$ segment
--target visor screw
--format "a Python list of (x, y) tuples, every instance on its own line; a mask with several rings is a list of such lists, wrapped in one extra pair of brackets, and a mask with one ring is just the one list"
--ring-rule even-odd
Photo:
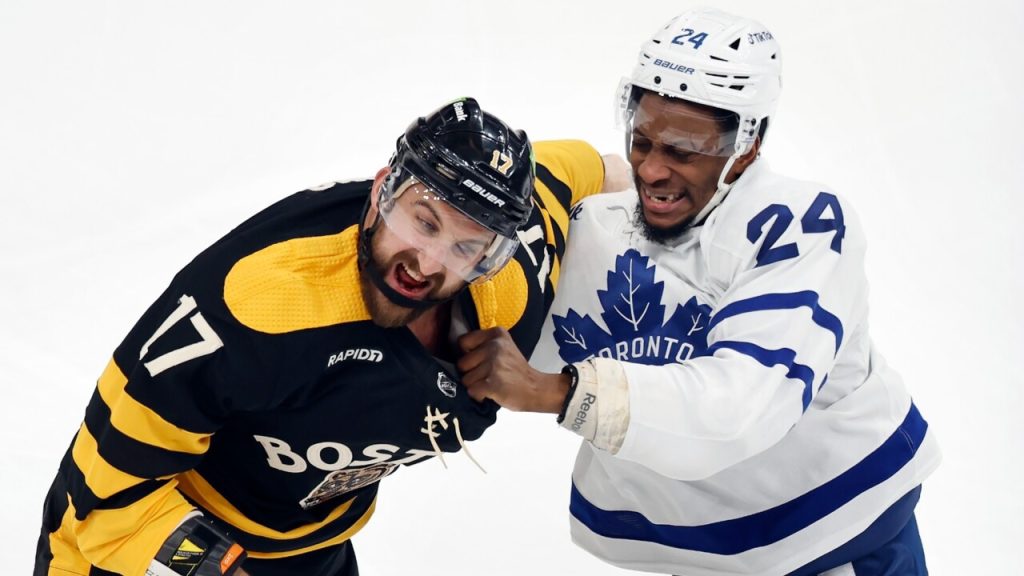
[(659, 76), (655, 76), (654, 79), (654, 83), (656, 84), (660, 84), (661, 82), (661, 77)]
[(688, 87), (687, 84), (683, 83), (681, 83), (679, 87), (680, 91), (684, 91), (683, 92), (687, 91)]
[(491, 218), (491, 214), (487, 212), (483, 212), (481, 215), (481, 219), (485, 221), (489, 221)]
[(466, 198), (464, 194), (459, 193), (454, 195), (454, 199), (456, 202), (463, 203), (465, 202)]

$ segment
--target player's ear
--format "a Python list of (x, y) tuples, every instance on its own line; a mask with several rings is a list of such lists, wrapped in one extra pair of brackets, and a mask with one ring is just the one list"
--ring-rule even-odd
[(730, 176), (726, 182), (732, 182), (746, 171), (745, 170), (757, 159), (761, 143), (759, 135), (753, 143), (748, 151), (736, 159), (730, 171)]
[(759, 153), (761, 142), (760, 136), (758, 136), (753, 143), (748, 151), (736, 160), (735, 165), (739, 166), (744, 171), (757, 157)]

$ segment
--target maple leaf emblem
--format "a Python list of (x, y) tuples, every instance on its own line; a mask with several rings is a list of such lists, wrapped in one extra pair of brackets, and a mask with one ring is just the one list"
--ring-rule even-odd
[(601, 356), (650, 365), (659, 365), (683, 361), (691, 357), (704, 355), (707, 349), (707, 340), (705, 331), (711, 310), (709, 306), (698, 304), (694, 296), (683, 305), (677, 304), (672, 316), (665, 322), (666, 307), (662, 302), (664, 282), (655, 282), (656, 265), (649, 263), (650, 259), (634, 249), (630, 249), (616, 258), (615, 269), (607, 272), (606, 289), (596, 291), (603, 311), (600, 315), (606, 330), (587, 314), (582, 315), (570, 307), (565, 316), (553, 315), (555, 338), (559, 347), (559, 354), (565, 362), (576, 362), (594, 356)]

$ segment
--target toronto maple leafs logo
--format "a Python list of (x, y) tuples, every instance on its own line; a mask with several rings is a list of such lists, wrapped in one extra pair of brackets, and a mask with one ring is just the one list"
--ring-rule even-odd
[(596, 291), (603, 310), (600, 316), (608, 330), (603, 329), (589, 314), (581, 315), (570, 307), (566, 316), (553, 315), (556, 339), (562, 359), (567, 362), (576, 362), (594, 356), (600, 356), (649, 365), (659, 365), (682, 362), (691, 357), (705, 355), (707, 348), (706, 328), (711, 310), (709, 306), (698, 304), (694, 296), (683, 305), (677, 304), (670, 318), (665, 322), (666, 308), (662, 301), (664, 282), (655, 282), (655, 265), (633, 248), (616, 258), (615, 269), (607, 273), (607, 289)]

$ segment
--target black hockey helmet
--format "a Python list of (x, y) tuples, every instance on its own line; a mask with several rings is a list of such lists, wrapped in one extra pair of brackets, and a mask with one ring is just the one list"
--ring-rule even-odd
[(391, 163), (393, 171), (407, 171), (465, 214), (485, 227), (503, 236), (515, 236), (516, 230), (525, 225), (531, 213), (535, 171), (531, 145), (524, 131), (512, 129), (498, 118), (484, 111), (474, 98), (463, 98), (454, 101), (413, 122), (398, 140), (395, 155)]
[(412, 123), (397, 141), (395, 153), (390, 162), (391, 171), (382, 189), (380, 203), (386, 221), (389, 206), (412, 177), (469, 218), (497, 235), (484, 258), (466, 278), (469, 282), (484, 281), (502, 268), (513, 255), (518, 244), (517, 231), (527, 223), (531, 214), (535, 171), (532, 148), (528, 138), (523, 130), (513, 130), (498, 118), (484, 111), (474, 98), (462, 98), (449, 103)]

